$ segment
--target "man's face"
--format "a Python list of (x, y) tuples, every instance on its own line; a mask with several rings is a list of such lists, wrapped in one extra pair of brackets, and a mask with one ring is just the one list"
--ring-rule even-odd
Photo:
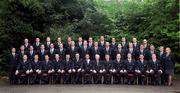
[(88, 54), (84, 57), (87, 59), (91, 58), (90, 57)]
[(34, 58), (36, 60), (38, 60), (39, 57), (37, 56), (39, 55), (35, 55)]
[(47, 61), (49, 60), (49, 56), (47, 54), (45, 57), (46, 62)]
[(44, 50), (45, 48), (45, 46), (43, 45), (41, 45), (41, 50)]
[(115, 38), (112, 38), (112, 42), (116, 42)]
[(30, 51), (33, 51), (34, 47), (33, 49), (33, 46), (30, 46)]
[(47, 37), (46, 40), (48, 42), (50, 42), (50, 37)]
[(50, 48), (54, 48), (54, 44), (50, 44)]
[(24, 55), (23, 58), (23, 60), (27, 60), (27, 55)]
[(13, 53), (17, 52), (16, 51), (15, 47), (14, 49), (13, 47), (11, 51), (13, 52), (11, 53)]
[(20, 49), (21, 50), (23, 51), (25, 48), (24, 46), (21, 46)]
[(98, 60), (100, 59), (100, 56), (99, 55), (95, 55), (95, 59)]
[(40, 39), (38, 38), (37, 37), (35, 41), (37, 42), (40, 42)]
[(26, 39), (25, 38), (24, 43), (28, 43), (28, 39)]
[(93, 40), (91, 36), (88, 41), (91, 42), (93, 42)]
[(140, 59), (143, 60), (144, 58), (144, 56), (142, 55), (140, 55)]
[(81, 55), (77, 54), (75, 56), (77, 59), (81, 57), (79, 56)]
[(59, 55), (57, 53), (55, 56), (55, 59), (59, 59)]
[(133, 38), (133, 41), (134, 43), (138, 41), (137, 40), (136, 38)]
[(162, 52), (164, 51), (164, 47), (160, 47), (159, 49), (161, 53)]
[(121, 55), (119, 54), (117, 54), (116, 58), (119, 59), (121, 59)]

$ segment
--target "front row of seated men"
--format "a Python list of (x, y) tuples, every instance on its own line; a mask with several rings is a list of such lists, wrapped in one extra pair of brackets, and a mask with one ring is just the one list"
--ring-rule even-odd
[(59, 55), (55, 53), (55, 60), (49, 60), (49, 56), (45, 54), (45, 61), (39, 61), (39, 56), (36, 54), (33, 61), (28, 60), (27, 54), (23, 56), (23, 60), (17, 65), (17, 69), (15, 71), (15, 75), (17, 79), (17, 83), (22, 84), (20, 83), (27, 84), (50, 84), (48, 83), (55, 84), (107, 84), (142, 84), (142, 85), (146, 84), (150, 84), (157, 85), (161, 84), (161, 74), (163, 73), (160, 62), (159, 61), (156, 57), (156, 53), (152, 55), (152, 59), (153, 60), (149, 61), (144, 60), (144, 56), (142, 55), (139, 56), (139, 60), (135, 61), (132, 57), (131, 53), (127, 53), (127, 57), (126, 61), (121, 59), (121, 54), (117, 54), (115, 60), (110, 60), (110, 55), (108, 54), (105, 55), (105, 60), (100, 60), (100, 55), (98, 54), (95, 55), (95, 60), (90, 60), (90, 58), (89, 54), (85, 54), (85, 60), (81, 60), (79, 53), (75, 53), (75, 58), (72, 61), (69, 54), (66, 54), (65, 59), (61, 60)]

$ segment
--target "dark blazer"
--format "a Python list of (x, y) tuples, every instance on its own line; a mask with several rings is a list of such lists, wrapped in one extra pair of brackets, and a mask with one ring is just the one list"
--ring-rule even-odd
[(148, 70), (149, 70), (149, 66), (147, 61), (145, 60), (144, 59), (142, 63), (140, 60), (137, 61), (136, 70), (140, 70), (143, 74), (144, 73)]
[(109, 72), (110, 69), (115, 69), (114, 64), (113, 66), (113, 61), (111, 60), (107, 61), (104, 61), (106, 71)]
[(74, 68), (77, 70), (81, 68), (83, 64), (83, 60), (81, 59), (77, 60), (75, 59), (73, 60), (74, 64)]
[(107, 52), (106, 48), (103, 48), (103, 60), (105, 56), (105, 54), (109, 54), (111, 59), (113, 55), (112, 56), (113, 50), (113, 49), (109, 47), (109, 50)]
[(41, 44), (40, 42), (38, 46), (36, 43), (36, 41), (33, 45), (35, 51), (39, 51), (40, 49)]
[(94, 46), (93, 48), (92, 46), (90, 54), (91, 59), (95, 60), (93, 59), (95, 59), (95, 55), (97, 54), (101, 55), (100, 56), (102, 60), (103, 53), (102, 52), (102, 48), (98, 47), (96, 51)]
[(19, 61), (22, 60), (23, 56), (28, 53), (26, 51), (25, 50), (23, 54), (21, 51), (16, 52), (18, 53), (19, 57)]
[[(138, 51), (135, 49), (134, 48), (132, 52), (131, 55), (132, 53), (132, 58), (136, 60), (140, 59), (139, 58)], [(127, 53), (130, 53), (129, 47), (127, 50)]]
[(8, 63), (9, 71), (11, 72), (15, 72), (16, 69), (19, 62), (19, 57), (17, 53), (16, 52), (14, 57), (12, 54), (13, 53), (9, 54), (7, 59)]
[(23, 62), (25, 61), (20, 61), (20, 62), (17, 67), (17, 70), (21, 73), (25, 73), (26, 71), (31, 69), (31, 65), (30, 61), (27, 61)]
[(58, 71), (58, 69), (61, 69), (62, 71), (63, 67), (64, 64), (62, 60), (53, 60), (52, 63), (53, 66), (55, 71)]
[(56, 50), (56, 53), (59, 54), (60, 57), (63, 61), (65, 58), (65, 56), (67, 52), (67, 51), (64, 47), (61, 51), (60, 49), (60, 48)]
[(40, 61), (34, 62), (36, 61), (32, 61), (31, 64), (31, 68), (34, 72), (38, 69), (41, 70), (42, 66), (42, 62)]
[(115, 58), (117, 54), (121, 54), (121, 59), (124, 60), (127, 58), (127, 51), (125, 49), (121, 49), (121, 50), (120, 52), (118, 48), (115, 48), (113, 55)]
[(57, 50), (56, 51), (55, 47), (53, 52), (50, 51), (50, 49), (47, 51), (49, 52), (47, 52), (50, 60), (54, 60), (55, 59), (55, 55)]
[(63, 64), (64, 62), (64, 69), (67, 74), (68, 72), (69, 69), (73, 69), (74, 67), (73, 61), (71, 60), (68, 61), (64, 60)]
[(125, 60), (125, 70), (127, 70), (127, 72), (134, 72), (135, 71), (136, 63), (135, 65), (135, 60), (132, 59), (130, 63), (128, 60)]
[(42, 69), (41, 67), (42, 72), (47, 73), (49, 71), (47, 70), (51, 70), (54, 69), (52, 61), (47, 61), (49, 62), (43, 61), (42, 64)]
[(173, 70), (175, 67), (175, 61), (174, 56), (171, 52), (168, 56), (166, 53), (163, 59), (164, 59), (164, 69), (167, 70)]
[(87, 46), (86, 51), (83, 46), (80, 48), (80, 56), (83, 60), (85, 58), (85, 54), (89, 53), (88, 54), (90, 53), (90, 48), (88, 47)]
[(153, 60), (150, 60), (149, 63), (150, 69), (154, 70), (156, 73), (158, 70), (162, 70), (162, 68), (161, 64), (159, 60), (156, 60), (154, 63)]
[(105, 65), (103, 61), (100, 60), (98, 63), (95, 59), (94, 61), (94, 68), (97, 72), (98, 71), (105, 69)]
[(75, 54), (78, 53), (79, 53), (79, 48), (77, 47), (75, 47), (73, 51), (72, 47), (69, 47), (68, 50), (68, 54), (70, 54), (71, 58), (71, 59), (75, 58)]
[(45, 59), (45, 55), (49, 53), (48, 52), (47, 50), (44, 50), (44, 53), (40, 50), (38, 51), (37, 52), (39, 56), (39, 60), (42, 61), (46, 60)]
[(124, 70), (125, 68), (125, 64), (123, 60), (121, 59), (120, 61), (114, 60), (114, 64), (115, 68), (119, 73), (120, 70)]
[(88, 63), (85, 59), (83, 62), (82, 69), (86, 70), (85, 71), (85, 72), (89, 72), (89, 71), (94, 69), (93, 66), (93, 61), (90, 60), (89, 65)]
[(24, 45), (25, 51), (29, 51), (30, 46), (29, 42), (27, 46), (26, 47), (24, 43)]
[(35, 51), (33, 51), (32, 55), (29, 50), (27, 53), (28, 59), (32, 61), (33, 60), (35, 55), (37, 52)]

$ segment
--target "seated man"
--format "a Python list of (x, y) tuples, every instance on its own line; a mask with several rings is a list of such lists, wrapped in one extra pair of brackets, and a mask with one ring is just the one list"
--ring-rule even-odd
[(130, 84), (134, 84), (135, 70), (135, 60), (132, 59), (132, 57), (131, 53), (128, 53), (127, 56), (127, 60), (125, 60), (125, 70), (124, 71), (126, 74), (127, 83)]
[(31, 63), (32, 67), (31, 65), (33, 71), (31, 79), (32, 80), (31, 83), (34, 84), (39, 84), (40, 82), (40, 77), (42, 65), (41, 61), (39, 61), (39, 56), (36, 54), (34, 57), (34, 59)]
[(114, 78), (115, 76), (115, 82), (118, 83), (123, 83), (124, 84), (125, 73), (124, 69), (125, 71), (124, 66), (124, 62), (121, 58), (121, 54), (120, 53), (116, 55), (116, 59), (114, 61), (115, 71), (116, 69), (117, 74), (115, 74)]
[(105, 83), (108, 84), (112, 83), (112, 80), (111, 82), (112, 77), (116, 72), (116, 71), (113, 65), (113, 61), (111, 59), (110, 61), (110, 56), (111, 55), (107, 54), (105, 56), (105, 61), (104, 62), (106, 70)]
[(73, 65), (72, 61), (73, 62), (70, 58), (70, 54), (66, 54), (66, 56), (64, 62), (64, 70), (65, 72), (63, 76), (63, 83), (65, 84), (69, 84), (73, 82), (71, 79), (71, 75), (74, 73), (75, 73), (75, 69), (74, 69)]
[(94, 66), (93, 74), (94, 82), (95, 84), (99, 84), (103, 83), (102, 77), (103, 78), (105, 74), (105, 67), (103, 61), (100, 60), (100, 55), (98, 54), (95, 55)]
[(75, 59), (73, 60), (74, 62), (74, 67), (76, 71), (75, 76), (75, 83), (77, 84), (81, 84), (82, 82), (82, 76), (81, 69), (83, 60), (80, 58), (80, 54), (78, 53), (75, 54)]
[(47, 55), (45, 55), (45, 61), (42, 62), (41, 75), (41, 82), (39, 83), (43, 83), (48, 84), (49, 82), (49, 81), (51, 74), (55, 72), (52, 62), (49, 60), (49, 56)]
[(64, 72), (64, 66), (63, 68), (64, 64), (62, 60), (61, 61), (59, 54), (55, 54), (55, 60), (53, 62), (54, 69), (56, 73), (54, 75), (54, 82), (57, 83), (61, 83), (61, 79)]
[(152, 54), (152, 59), (149, 63), (150, 65), (150, 73), (152, 82), (151, 83), (155, 85), (156, 85), (159, 84), (157, 85), (161, 84), (161, 74), (163, 73), (162, 70), (161, 64), (159, 60), (156, 58), (156, 54)]
[(17, 75), (19, 78), (20, 82), (18, 83), (22, 84), (20, 83), (27, 84), (28, 84), (28, 77), (30, 73), (32, 73), (31, 65), (29, 61), (26, 59), (28, 59), (27, 55), (24, 55), (23, 58), (22, 62), (21, 60), (20, 63), (18, 65), (15, 75)]
[(91, 80), (92, 79), (91, 76), (93, 69), (93, 63), (90, 59), (89, 53), (88, 55), (87, 53), (85, 56), (85, 60), (83, 61), (82, 70), (84, 82), (86, 84), (91, 84), (92, 83)]
[[(147, 77), (149, 73), (148, 67), (149, 67), (147, 62), (144, 58), (144, 55), (142, 54), (140, 54), (139, 59), (137, 62), (136, 68), (135, 71), (138, 81), (139, 81), (141, 82), (139, 83), (143, 85), (146, 84), (147, 78)], [(138, 83), (140, 82), (136, 82)]]

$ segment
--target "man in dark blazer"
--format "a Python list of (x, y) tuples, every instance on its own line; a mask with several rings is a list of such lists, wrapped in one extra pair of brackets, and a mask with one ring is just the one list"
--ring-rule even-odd
[(10, 84), (15, 84), (16, 82), (15, 72), (18, 64), (19, 58), (18, 53), (17, 55), (16, 50), (17, 49), (13, 48), (12, 47), (11, 52), (8, 56), (8, 60), (7, 58), (9, 69), (9, 76)]
[[(165, 72), (164, 65), (164, 59), (163, 58), (165, 57), (165, 53), (164, 48), (163, 46), (160, 46), (159, 49), (157, 56), (157, 58), (160, 62), (162, 67), (162, 71)], [(166, 77), (165, 73), (162, 73), (161, 78), (161, 84), (163, 84), (164, 85), (167, 80)]]
[(35, 43), (33, 45), (35, 51), (39, 51), (40, 50), (41, 42), (40, 44), (40, 39), (38, 37), (35, 39)]
[(94, 68), (93, 67), (93, 62), (94, 61), (90, 60), (90, 58), (89, 54), (85, 54), (85, 58), (83, 62), (82, 69), (83, 77), (84, 81), (82, 81), (86, 84), (91, 84), (92, 83), (91, 80), (92, 79), (91, 75)]
[[(105, 57), (105, 54), (109, 54), (110, 57), (110, 60), (112, 58), (113, 49), (110, 47), (110, 43), (108, 42), (105, 43), (105, 48), (103, 48), (103, 57)], [(103, 58), (103, 59), (105, 59)]]
[(25, 40), (24, 38), (24, 43), (25, 51), (29, 51), (29, 48), (31, 44), (29, 44), (29, 40), (26, 38)]
[(124, 49), (122, 49), (122, 45), (120, 44), (118, 44), (117, 49), (116, 47), (113, 53), (113, 56), (116, 56), (117, 54), (121, 54), (121, 59), (124, 60), (127, 58), (127, 51)]
[(27, 50), (26, 52), (25, 49), (24, 45), (22, 45), (21, 44), (20, 49), (18, 52), (19, 57), (19, 61), (21, 61), (24, 55), (27, 54)]
[(111, 43), (110, 46), (112, 49), (112, 60), (115, 60), (116, 58), (117, 57), (113, 55), (115, 50), (116, 49), (118, 44), (116, 43), (116, 39), (114, 37), (111, 39)]
[(33, 46), (32, 45), (29, 47), (29, 51), (27, 52), (28, 58), (28, 60), (32, 61), (33, 60), (35, 55), (37, 52), (35, 51)]
[(64, 68), (65, 72), (63, 76), (63, 83), (65, 84), (69, 84), (73, 82), (71, 76), (71, 75), (75, 73), (74, 64), (70, 57), (70, 54), (66, 54), (66, 59), (64, 61)]
[(99, 39), (98, 45), (99, 47), (104, 48), (105, 44), (105, 41), (104, 36), (100, 36), (100, 41)]
[(118, 53), (116, 56), (116, 59), (114, 61), (114, 66), (116, 70), (117, 74), (115, 74), (114, 79), (115, 83), (122, 84), (124, 84), (125, 75), (124, 70), (125, 70), (124, 66), (125, 68), (124, 64), (124, 60), (121, 59), (121, 54)]
[(90, 57), (93, 61), (95, 59), (95, 55), (97, 54), (101, 55), (100, 56), (101, 61), (103, 58), (102, 48), (98, 46), (98, 42), (94, 42), (94, 45), (91, 50)]
[(38, 60), (40, 59), (39, 58), (38, 54), (35, 54), (33, 61), (31, 63), (31, 68), (33, 71), (31, 79), (31, 84), (39, 84), (40, 82), (40, 76), (41, 72), (40, 74), (42, 66), (42, 62)]
[(40, 61), (44, 61), (45, 59), (45, 55), (49, 53), (47, 52), (49, 51), (45, 50), (45, 46), (42, 44), (39, 51), (37, 51), (38, 55), (39, 55), (39, 59)]
[(71, 44), (68, 49), (68, 54), (70, 54), (71, 58), (71, 59), (75, 58), (75, 54), (78, 53), (79, 53), (79, 48), (75, 46), (75, 42), (73, 41), (71, 41)]
[(106, 71), (105, 82), (103, 83), (108, 84), (109, 84), (113, 83), (112, 79), (113, 75), (114, 77), (116, 73), (115, 64), (112, 63), (114, 62), (110, 59), (110, 55), (109, 54), (105, 54), (105, 58), (104, 62)]
[(56, 53), (56, 49), (54, 48), (54, 44), (52, 43), (51, 42), (50, 47), (48, 51), (48, 55), (50, 60), (54, 60), (55, 58), (54, 57)]
[(66, 56), (67, 51), (64, 47), (62, 43), (58, 45), (60, 46), (59, 47), (56, 51), (57, 55), (58, 53), (60, 57), (63, 61), (65, 58), (65, 54)]
[(139, 58), (139, 56), (137, 51), (134, 47), (133, 49), (133, 43), (130, 42), (127, 49), (127, 53), (131, 53), (132, 54), (132, 58), (136, 60), (140, 59)]
[(85, 55), (90, 53), (90, 47), (89, 49), (88, 44), (86, 40), (83, 42), (83, 45), (80, 49), (80, 55), (82, 59), (85, 59)]
[(33, 72), (31, 68), (31, 63), (28, 59), (27, 55), (24, 55), (23, 58), (23, 60), (19, 62), (18, 67), (17, 65), (17, 69), (15, 75), (17, 75), (19, 80), (20, 80), (20, 84), (23, 83), (24, 84), (28, 84), (28, 78), (31, 72), (32, 73)]
[(139, 79), (137, 83), (140, 84), (144, 85), (145, 84), (146, 84), (148, 73), (149, 75), (149, 67), (148, 62), (144, 59), (144, 55), (142, 53), (139, 57), (139, 59), (136, 64), (135, 72), (138, 79)]
[(45, 59), (46, 60), (42, 61), (42, 66), (40, 74), (41, 72), (41, 83), (49, 84), (49, 80), (52, 73), (53, 74), (55, 72), (53, 64), (51, 60), (49, 60), (49, 57), (46, 53), (45, 58)]
[(95, 84), (101, 84), (104, 82), (102, 80), (105, 76), (105, 66), (103, 61), (101, 61), (100, 56), (99, 54), (95, 54), (95, 59), (93, 63), (94, 63), (94, 70), (92, 76), (93, 74), (93, 79)]
[(52, 42), (51, 43), (51, 38), (50, 37), (46, 37), (46, 41), (44, 45), (45, 45), (45, 50), (49, 50), (50, 46), (50, 45)]
[(60, 44), (62, 44), (62, 42), (61, 37), (58, 37), (56, 42), (55, 43), (55, 49), (59, 49)]
[(139, 50), (139, 44), (137, 40), (138, 39), (134, 37), (132, 40), (133, 44), (133, 48), (137, 50)]
[(161, 83), (161, 78), (162, 72), (163, 74), (162, 67), (160, 61), (156, 58), (156, 54), (152, 54), (152, 59), (149, 61), (150, 69), (151, 81), (152, 79), (151, 84), (156, 85), (160, 85)]
[(82, 84), (82, 75), (81, 71), (83, 63), (83, 61), (80, 57), (80, 55), (81, 54), (77, 53), (76, 52), (75, 57), (73, 60), (74, 64), (75, 71), (76, 69), (75, 78), (75, 83), (78, 84)]
[(126, 74), (127, 83), (129, 84), (133, 84), (134, 82), (135, 72), (135, 68), (136, 64), (135, 66), (135, 61), (136, 60), (132, 59), (132, 57), (131, 53), (128, 53), (127, 55), (127, 59), (124, 61), (125, 65), (125, 70), (124, 71)]
[(125, 49), (125, 51), (128, 47), (128, 43), (126, 42), (126, 38), (124, 37), (122, 37), (121, 40), (122, 49)]

